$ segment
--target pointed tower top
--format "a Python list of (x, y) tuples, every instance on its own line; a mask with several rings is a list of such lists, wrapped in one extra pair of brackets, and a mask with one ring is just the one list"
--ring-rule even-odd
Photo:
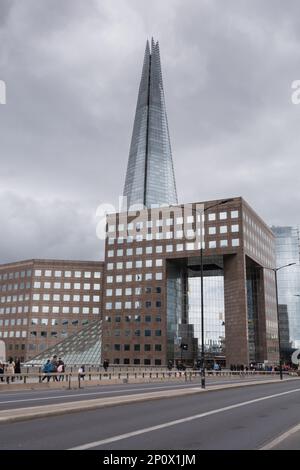
[(166, 110), (163, 89), (159, 44), (151, 37), (151, 53), (148, 39), (146, 43), (144, 60), (134, 124), (124, 190), (124, 194), (127, 198), (127, 207), (137, 204), (142, 204), (147, 207), (177, 204), (177, 196)]

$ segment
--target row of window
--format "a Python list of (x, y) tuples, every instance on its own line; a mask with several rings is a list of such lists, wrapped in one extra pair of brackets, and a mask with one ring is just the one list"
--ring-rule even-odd
[[(200, 242), (197, 243), (193, 242), (188, 242), (184, 244), (183, 243), (179, 243), (175, 245), (166, 245), (166, 252), (170, 253), (174, 251), (176, 246), (176, 251), (181, 251), (188, 250), (186, 251), (200, 249)], [(217, 240), (210, 240), (207, 244), (207, 248), (217, 248), (217, 243), (220, 248), (230, 246), (230, 242), (232, 247), (240, 246), (240, 238), (232, 238), (231, 241), (225, 238), (221, 240), (215, 241)], [(121, 248), (117, 250), (107, 250), (107, 258), (112, 258), (115, 256), (124, 256), (124, 252), (126, 251)], [(202, 244), (202, 248), (205, 249), (206, 244), (203, 240)], [(158, 253), (162, 253), (162, 247), (155, 247), (161, 249)], [(136, 263), (142, 263), (142, 261), (136, 261)]]
[[(122, 275), (111, 276), (107, 276), (106, 281), (109, 285), (109, 283), (113, 283), (114, 278), (117, 283), (123, 282), (123, 278), (124, 278), (126, 282), (133, 282), (131, 281), (139, 282), (143, 280), (143, 278), (146, 280), (150, 280), (154, 279), (154, 273), (150, 272), (151, 273), (144, 273), (144, 275), (140, 273), (134, 275), (130, 274), (124, 276)], [(161, 273), (155, 273), (155, 280), (162, 280), (163, 278), (163, 274)]]
[(156, 359), (152, 360), (150, 359), (146, 359), (142, 360), (138, 358), (135, 358), (131, 360), (129, 358), (125, 358), (121, 360), (119, 359), (121, 358), (114, 358), (113, 360), (113, 364), (117, 365), (122, 364), (127, 365), (131, 364), (136, 365), (142, 365), (140, 364), (147, 365), (154, 365), (158, 366), (162, 365), (162, 363), (161, 359)]
[(90, 314), (88, 313), (99, 314), (100, 312), (100, 308), (98, 307), (78, 307), (62, 306), (64, 307), (56, 306), (36, 306), (36, 305), (31, 308), (32, 313), (61, 313), (65, 314), (69, 313), (78, 314), (82, 313), (83, 314)]
[(42, 294), (44, 295), (37, 294), (33, 294), (32, 296), (32, 300), (37, 301), (41, 300), (46, 301), (52, 301), (56, 302), (58, 301), (71, 302), (69, 301), (78, 302), (94, 302), (99, 303), (100, 301), (100, 296), (98, 295), (73, 295), (67, 294), (63, 295), (57, 294), (49, 295), (51, 294)]
[(5, 319), (7, 320), (0, 319), (0, 327), (4, 325), (5, 326), (18, 326), (23, 325), (23, 326), (27, 325), (28, 321), (27, 317), (22, 319), (18, 318), (19, 319)]
[(121, 317), (120, 315), (115, 315), (114, 317), (108, 316), (104, 316), (105, 322), (111, 323), (113, 319), (113, 321), (119, 324), (122, 320), (128, 323), (133, 321), (136, 322), (141, 322), (143, 318), (144, 322), (150, 322), (154, 321), (157, 322), (161, 322), (161, 316), (159, 315), (151, 316), (153, 315), (145, 315), (143, 316), (139, 314), (135, 314), (137, 315), (126, 315)]
[[(80, 324), (79, 320), (70, 320), (64, 319), (60, 320), (56, 319), (41, 318), (41, 319), (36, 318), (32, 318), (30, 321), (31, 326), (32, 325), (41, 326), (46, 326), (50, 325), (52, 326), (56, 326), (60, 324), (64, 326), (68, 325), (69, 324), (73, 326), (76, 326)], [(5, 320), (0, 320), (0, 327), (3, 326), (16, 326), (27, 325), (28, 321), (27, 319), (9, 319)], [(86, 324), (84, 319), (81, 324)]]
[(16, 307), (1, 307), (0, 310), (0, 315), (7, 314), (25, 313), (29, 313), (29, 306), (20, 306)]
[(19, 279), (20, 278), (31, 277), (32, 273), (32, 271), (30, 270), (25, 271), (26, 270), (19, 272), (20, 271), (5, 273), (1, 273), (0, 271), (0, 281), (5, 280)]
[(101, 285), (97, 283), (93, 284), (87, 283), (80, 284), (82, 283), (67, 283), (53, 282), (55, 283), (50, 282), (46, 282), (42, 283), (38, 281), (35, 281), (33, 287), (36, 289), (42, 288), (47, 289), (63, 289), (68, 290), (72, 289), (77, 290), (99, 290), (101, 289)]
[(129, 261), (123, 264), (122, 262), (122, 266), (126, 266), (126, 269), (139, 268), (145, 267), (150, 268), (154, 266), (159, 267), (163, 266), (163, 260), (161, 259), (151, 260), (153, 259), (147, 259), (145, 260), (136, 260), (135, 262)]
[[(147, 233), (143, 235), (139, 234), (136, 239), (137, 241), (148, 240), (146, 241), (169, 239), (174, 239), (181, 240), (185, 238), (188, 239), (194, 239), (196, 235), (195, 231), (192, 229), (188, 229), (184, 232), (183, 230), (179, 230), (175, 232), (158, 232), (155, 234)], [(230, 226), (225, 225), (220, 226), (218, 231), (216, 226), (212, 226), (208, 228), (207, 233), (209, 235), (216, 235), (217, 233), (224, 234), (230, 233), (235, 233), (239, 232), (239, 227), (238, 223)], [(122, 256), (126, 253), (127, 257), (133, 255), (133, 249), (131, 248), (124, 250), (120, 248), (114, 254), (114, 250), (108, 250), (108, 257), (118, 256)], [(115, 238), (108, 238), (108, 244), (110, 245), (114, 244)], [(142, 248), (138, 248), (135, 250), (135, 254), (142, 254)], [(199, 228), (197, 231), (198, 238), (201, 233)], [(206, 230), (202, 229), (202, 236), (205, 236), (205, 231)]]
[(78, 278), (93, 278), (97, 279), (101, 278), (101, 272), (95, 272), (93, 273), (89, 271), (83, 271), (85, 272), (77, 271), (60, 271), (54, 270), (56, 271), (48, 270), (35, 270), (33, 274), (37, 277), (41, 277), (43, 275), (46, 277), (62, 277), (69, 278), (73, 277)]
[(127, 329), (123, 330), (119, 329), (110, 330), (112, 329), (107, 329), (105, 330), (104, 331), (104, 336), (108, 337), (112, 336), (119, 337), (123, 336), (128, 337), (134, 336), (137, 337), (146, 336), (144, 337), (157, 336), (162, 336), (162, 334), (161, 330), (155, 330), (155, 331), (147, 329), (145, 330), (137, 329), (133, 330)]
[(2, 292), (6, 292), (15, 290), (19, 290), (30, 289), (31, 287), (31, 282), (27, 281), (29, 282), (25, 282), (10, 284), (4, 284), (1, 286), (0, 287), (0, 291)]
[(120, 344), (114, 344), (113, 346), (113, 350), (116, 351), (130, 351), (139, 352), (143, 350), (143, 351), (147, 352), (151, 351), (160, 352), (162, 351), (162, 345), (160, 344), (142, 344), (144, 345), (138, 344), (133, 344), (135, 345), (127, 344), (122, 345)]
[[(134, 230), (138, 231), (144, 228), (151, 228), (154, 226), (158, 227), (167, 226), (171, 226), (175, 223), (173, 218), (167, 218), (165, 219), (161, 219), (146, 221), (131, 222), (127, 224), (118, 224), (118, 226), (110, 224), (107, 229), (108, 233), (113, 233), (117, 230), (117, 231), (122, 232), (125, 230), (131, 231)], [(209, 221), (217, 221), (217, 215), (219, 220), (225, 220), (230, 218), (235, 219), (239, 217), (239, 210), (234, 210), (232, 211), (227, 211), (219, 212), (218, 214), (214, 213), (210, 213), (206, 214), (206, 220)], [(194, 215), (187, 216), (185, 222), (183, 217), (176, 217), (176, 225), (181, 225), (184, 223), (194, 223), (195, 219)], [(196, 220), (200, 221), (200, 215), (199, 213)], [(205, 220), (205, 215), (202, 213), (202, 220)]]
[(113, 309), (120, 310), (123, 308), (127, 310), (130, 309), (140, 309), (145, 305), (147, 309), (148, 308), (154, 307), (159, 308), (161, 307), (161, 301), (156, 301), (155, 303), (150, 301), (147, 301), (144, 303), (138, 300), (134, 301), (116, 302), (114, 303), (110, 302), (106, 302), (106, 310), (111, 310)]

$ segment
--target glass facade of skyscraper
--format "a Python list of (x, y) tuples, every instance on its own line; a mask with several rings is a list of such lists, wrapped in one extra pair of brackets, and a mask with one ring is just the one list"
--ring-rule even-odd
[[(300, 288), (299, 245), (299, 228), (295, 227), (271, 227), (276, 239), (276, 263), (277, 267), (292, 263), (297, 263), (297, 264), (278, 271), (278, 293), (280, 312), (287, 312), (288, 318), (290, 345), (294, 348), (300, 348), (300, 296)], [(282, 323), (288, 324), (282, 320)], [(286, 330), (283, 335), (286, 336)]]
[(147, 207), (177, 204), (177, 196), (170, 141), (164, 95), (160, 58), (159, 45), (152, 40), (151, 53), (148, 41), (146, 48), (137, 104), (125, 183), (124, 194), (127, 199), (127, 208), (140, 204)]

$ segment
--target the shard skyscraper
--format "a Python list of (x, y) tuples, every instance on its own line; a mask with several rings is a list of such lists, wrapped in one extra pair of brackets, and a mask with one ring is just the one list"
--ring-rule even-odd
[(142, 204), (148, 208), (164, 205), (178, 204), (169, 133), (163, 87), (160, 57), (159, 44), (152, 39), (150, 52), (149, 42), (147, 41), (134, 123), (124, 190), (124, 194), (127, 198), (127, 205), (128, 209), (136, 204)]

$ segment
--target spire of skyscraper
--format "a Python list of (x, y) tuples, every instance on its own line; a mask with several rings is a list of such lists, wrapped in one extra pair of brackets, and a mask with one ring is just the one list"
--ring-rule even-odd
[(135, 204), (142, 204), (147, 207), (177, 204), (177, 195), (167, 117), (165, 103), (161, 68), (159, 44), (152, 39), (150, 53), (149, 40), (146, 44), (142, 74), (139, 90), (134, 123), (124, 190), (124, 194), (127, 198), (127, 204), (128, 208)]

